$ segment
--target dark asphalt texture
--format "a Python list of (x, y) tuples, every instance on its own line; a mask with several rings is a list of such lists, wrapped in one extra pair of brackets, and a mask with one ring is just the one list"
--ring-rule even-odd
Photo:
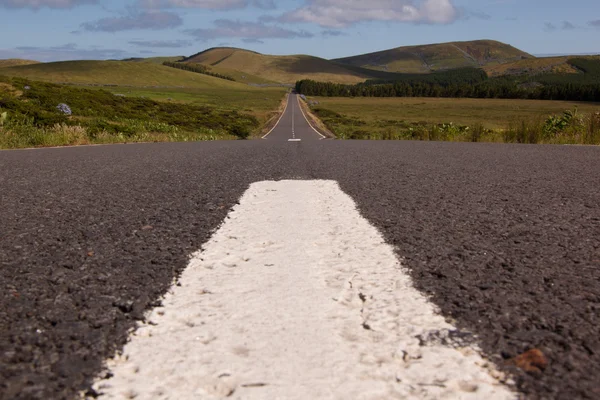
[[(503, 369), (514, 374), (518, 390), (530, 399), (600, 399), (600, 148), (590, 147), (439, 143), (308, 140), (297, 143), (274, 139), (251, 141), (123, 145), (0, 152), (0, 399), (76, 399), (102, 370), (102, 362), (125, 344), (127, 335), (145, 309), (154, 306), (186, 265), (190, 254), (200, 248), (253, 181), (289, 179), (331, 179), (339, 182), (343, 190), (354, 198), (364, 216), (377, 226), (403, 259), (419, 289), (429, 294), (442, 313), (464, 329), (475, 333), (483, 350)], [(532, 347), (541, 350), (550, 361), (545, 371), (525, 373), (506, 361)]]

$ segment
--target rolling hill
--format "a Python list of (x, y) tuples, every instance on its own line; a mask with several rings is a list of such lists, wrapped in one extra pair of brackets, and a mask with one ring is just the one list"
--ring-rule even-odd
[(436, 71), (468, 67), (482, 67), (488, 65), (497, 65), (524, 59), (534, 58), (533, 56), (507, 44), (490, 40), (478, 40), (480, 41), (458, 42), (402, 47), (361, 55), (331, 60), (337, 63), (370, 69), (390, 72), (409, 73), (428, 73)]
[(342, 65), (321, 58), (305, 55), (275, 56), (262, 54), (246, 50), (234, 48), (212, 48), (182, 60), (184, 62), (204, 64), (218, 70), (233, 70), (259, 77), (265, 80), (274, 82), (292, 84), (301, 79), (313, 79), (313, 80), (352, 84), (361, 82), (371, 77), (368, 72), (364, 73), (346, 68)]
[(64, 83), (88, 85), (106, 85), (142, 87), (177, 87), (209, 89), (214, 88), (230, 88), (235, 89), (248, 86), (241, 83), (233, 82), (204, 75), (177, 69), (150, 62), (104, 61), (65, 61), (3, 68), (0, 74), (13, 77), (19, 77), (56, 83)]
[(483, 68), (489, 76), (493, 77), (511, 75), (532, 75), (544, 73), (575, 74), (580, 73), (578, 69), (567, 62), (572, 58), (583, 59), (600, 59), (600, 56), (559, 56), (557, 57), (545, 57), (520, 60), (509, 63), (496, 65), (488, 65)]
[(0, 62), (0, 68), (4, 68), (8, 67), (24, 65), (39, 64), (40, 62), (32, 60), (20, 59), (1, 59)]
[(274, 56), (241, 49), (226, 47), (212, 48), (182, 60), (182, 62), (199, 63), (210, 67), (216, 71), (238, 71), (237, 77), (244, 74), (255, 76), (268, 81), (283, 83), (291, 83), (303, 79), (350, 84), (362, 82), (368, 79), (394, 79), (394, 75), (400, 73), (428, 73), (468, 67), (479, 68), (506, 64), (522, 60), (535, 59), (532, 55), (500, 42), (488, 40), (457, 42), (404, 47), (350, 57), (330, 60), (306, 55)]
[(175, 62), (183, 60), (186, 57), (182, 56), (167, 56), (165, 57), (158, 57), (136, 58), (129, 58), (121, 60), (119, 61), (134, 62), (141, 62), (150, 63), (161, 64), (164, 62)]

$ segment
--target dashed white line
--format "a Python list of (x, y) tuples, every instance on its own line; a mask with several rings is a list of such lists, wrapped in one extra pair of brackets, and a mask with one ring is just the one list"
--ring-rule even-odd
[(108, 363), (113, 377), (96, 382), (95, 388), (103, 399), (387, 399), (513, 399), (517, 396), (500, 380), (501, 376), (472, 343), (458, 341), (451, 347), (452, 338), (467, 336), (437, 314), (433, 305), (413, 287), (412, 281), (378, 231), (359, 214), (353, 201), (332, 181), (282, 181), (253, 183), (220, 228), (200, 252), (194, 254), (188, 267), (163, 301), (163, 306), (155, 309), (132, 337), (122, 356)]
[(293, 103), (292, 106), (292, 139), (295, 139), (295, 107)]

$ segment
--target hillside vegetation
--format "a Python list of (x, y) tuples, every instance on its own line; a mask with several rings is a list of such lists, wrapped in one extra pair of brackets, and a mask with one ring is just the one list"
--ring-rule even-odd
[(16, 78), (0, 77), (0, 148), (10, 148), (98, 143), (114, 143), (123, 142), (209, 140), (232, 138), (246, 138), (259, 127), (259, 122), (254, 116), (234, 111), (205, 106), (159, 102), (142, 98), (117, 96), (105, 90), (77, 88)]
[(19, 66), (24, 65), (39, 64), (40, 62), (32, 60), (20, 59), (0, 59), (0, 68), (4, 68), (8, 67)]
[(433, 97), (477, 98), (527, 99), (549, 100), (600, 101), (600, 58), (571, 58), (566, 62), (579, 73), (552, 73), (511, 75), (489, 78), (482, 69), (466, 68), (428, 74), (404, 74), (404, 78), (389, 81), (373, 80), (354, 85), (345, 85), (328, 82), (318, 82), (310, 80), (297, 81), (296, 92), (306, 95), (337, 97)]
[(415, 46), (408, 46), (356, 56), (332, 60), (339, 63), (370, 69), (392, 72), (409, 73), (428, 73), (434, 71), (502, 64), (524, 59), (534, 58), (533, 56), (507, 44), (489, 40), (478, 40), (480, 41), (456, 42)]
[(343, 66), (321, 58), (304, 55), (279, 56), (265, 55), (245, 50), (233, 48), (213, 48), (185, 59), (184, 62), (191, 63), (198, 63), (214, 67), (237, 71), (259, 77), (264, 80), (281, 83), (292, 84), (301, 79), (310, 79), (349, 84), (362, 82), (372, 76), (347, 69)]
[(121, 60), (121, 61), (132, 62), (142, 62), (147, 63), (162, 64), (165, 62), (177, 62), (182, 60), (186, 57), (182, 56), (168, 56), (166, 57), (159, 57), (137, 58), (130, 58)]
[(189, 87), (206, 89), (227, 87), (233, 89), (245, 86), (241, 84), (212, 77), (148, 62), (102, 61), (67, 61), (12, 67), (2, 69), (2, 75), (59, 83), (64, 83), (88, 85), (106, 85), (148, 87), (158, 86), (163, 87)]
[(206, 105), (226, 110), (234, 110), (250, 114), (256, 117), (261, 124), (270, 119), (284, 95), (285, 88), (255, 88), (243, 82), (234, 82), (198, 73), (173, 68), (150, 62), (102, 61), (68, 61), (0, 69), (0, 75), (65, 84), (86, 86), (94, 88), (104, 88), (120, 96), (133, 97), (144, 97), (159, 101), (200, 105)]
[(534, 75), (546, 73), (567, 74), (576, 74), (582, 72), (568, 62), (573, 59), (586, 59), (595, 60), (600, 59), (600, 56), (561, 56), (559, 57), (546, 57), (520, 60), (509, 63), (498, 65), (488, 65), (483, 68), (490, 77), (494, 77), (510, 75)]
[[(271, 82), (290, 84), (303, 79), (344, 84), (354, 84), (374, 79), (383, 80), (401, 80), (400, 74), (423, 74), (457, 69), (490, 67), (527, 59), (535, 59), (531, 55), (504, 43), (488, 40), (459, 42), (403, 47), (351, 57), (330, 60), (304, 55), (273, 56), (236, 48), (224, 47), (212, 48), (182, 60), (185, 63), (197, 63), (211, 68), (216, 72), (230, 76), (235, 76), (236, 80), (245, 75)], [(251, 78), (243, 80), (250, 83)]]

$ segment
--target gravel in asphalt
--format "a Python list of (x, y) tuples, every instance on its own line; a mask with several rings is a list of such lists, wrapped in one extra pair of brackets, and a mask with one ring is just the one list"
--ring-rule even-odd
[[(408, 269), (417, 287), (439, 307), (442, 315), (461, 329), (476, 334), (480, 346), (501, 369), (514, 374), (518, 390), (528, 398), (597, 399), (600, 393), (600, 149), (593, 147), (401, 142), (319, 141), (294, 142), (261, 140), (228, 142), (124, 145), (0, 152), (0, 378), (0, 399), (73, 399), (90, 388), (104, 361), (125, 344), (129, 332), (147, 309), (159, 304), (168, 287), (188, 264), (189, 256), (207, 241), (252, 182), (269, 180), (322, 179), (337, 181), (343, 191), (354, 199), (364, 217), (377, 227)], [(528, 363), (518, 356), (530, 349), (538, 359)]]

